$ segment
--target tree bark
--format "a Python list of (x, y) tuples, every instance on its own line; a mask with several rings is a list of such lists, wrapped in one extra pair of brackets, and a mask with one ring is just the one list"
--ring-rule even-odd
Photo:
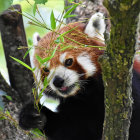
[[(3, 99), (5, 106), (5, 110), (2, 112), (5, 113), (5, 111), (9, 111), (10, 115), (17, 123), (17, 125), (10, 124), (12, 123), (8, 119), (0, 120), (0, 140), (32, 140), (29, 136), (25, 134), (23, 130), (19, 129), (18, 124), (18, 115), (22, 106), (24, 102), (26, 102), (30, 99), (33, 81), (32, 80), (32, 73), (20, 64), (19, 64), (10, 58), (10, 56), (16, 57), (16, 58), (20, 59), (24, 56), (25, 50), (18, 50), (17, 48), (20, 46), (27, 46), (23, 23), (22, 19), (22, 15), (17, 13), (17, 12), (9, 10), (7, 10), (2, 14), (0, 16), (0, 28), (2, 37), (3, 45), (6, 57), (7, 67), (8, 68), (11, 85), (10, 87), (3, 78), (1, 74), (0, 75), (0, 90), (1, 90), (7, 93), (7, 95), (12, 97), (12, 101), (8, 100), (4, 97)], [(19, 5), (14, 6), (14, 8), (21, 12), (21, 9)], [(24, 60), (25, 63), (30, 64), (29, 61), (29, 57), (26, 57), (26, 60)], [(2, 113), (1, 109), (0, 113)]]
[(16, 6), (11, 7), (11, 9), (13, 8), (17, 10), (17, 11), (12, 10), (8, 9), (9, 10), (4, 11), (4, 13), (0, 15), (0, 27), (3, 45), (6, 58), (7, 66), (9, 74), (11, 86), (17, 91), (22, 101), (23, 102), (27, 102), (32, 91), (32, 87), (33, 79), (32, 72), (27, 69), (23, 66), (12, 59), (10, 56), (17, 58), (21, 60), (27, 64), (30, 65), (29, 57), (28, 55), (24, 61), (23, 57), (24, 55), (27, 50), (28, 49), (21, 50), (17, 49), (21, 46), (27, 46), (26, 38), (23, 24), (22, 15), (17, 12), (20, 12), (21, 14), (21, 9), (19, 5), (14, 5)]
[(108, 140), (128, 140), (129, 135), (130, 117), (131, 119), (132, 109), (132, 97), (131, 93), (132, 93), (131, 85), (132, 73), (132, 69), (133, 59), (135, 51), (135, 36), (137, 25), (137, 17), (139, 12), (140, 6), (140, 1), (138, 0), (129, 0), (125, 1), (113, 0), (104, 0), (105, 5), (109, 11), (110, 15), (112, 29), (111, 27), (110, 41), (107, 44), (107, 48), (106, 52), (100, 59), (100, 61), (102, 68), (103, 79), (105, 88), (105, 113), (104, 130), (104, 134), (103, 139)]
[[(19, 95), (14, 89), (9, 86), (3, 78), (1, 74), (0, 75), (0, 90), (1, 90), (7, 93), (7, 95), (11, 96), (12, 98), (12, 100), (11, 101), (6, 99), (7, 98), (3, 98), (3, 101), (5, 105), (3, 106), (5, 107), (4, 112), (7, 111), (9, 111), (11, 116), (13, 116), (11, 117), (17, 121), (18, 119), (19, 109), (21, 109), (22, 105), (21, 99)], [(12, 125), (8, 119), (3, 119), (5, 120), (0, 120), (0, 140), (31, 140), (31, 138), (27, 135), (24, 133), (24, 131), (18, 128), (18, 124), (17, 126)]]

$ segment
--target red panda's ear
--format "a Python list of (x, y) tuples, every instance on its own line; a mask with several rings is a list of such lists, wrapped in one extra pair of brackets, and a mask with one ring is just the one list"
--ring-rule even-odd
[(33, 46), (30, 52), (30, 59), (31, 67), (34, 68), (35, 68), (35, 63), (34, 65), (35, 62), (34, 57), (35, 53), (35, 49), (37, 46), (40, 39), (40, 37), (38, 33), (36, 33), (38, 32), (34, 33), (33, 38)]
[(98, 12), (91, 16), (90, 20), (89, 18), (89, 21), (86, 27), (84, 32), (88, 35), (88, 36), (94, 38), (92, 37), (96, 37), (104, 41), (104, 33), (106, 29), (105, 18), (103, 13), (99, 12)]
[(37, 46), (38, 43), (41, 38), (40, 37), (38, 33), (36, 33), (38, 32), (34, 33), (33, 38), (33, 46)]

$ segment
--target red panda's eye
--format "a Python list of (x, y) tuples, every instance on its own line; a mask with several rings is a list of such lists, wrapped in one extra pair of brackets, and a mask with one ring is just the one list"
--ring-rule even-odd
[(48, 70), (45, 66), (43, 69), (44, 72), (49, 72), (49, 68)]
[(67, 59), (66, 58), (65, 63), (66, 68), (67, 66), (71, 66), (73, 62), (73, 59), (71, 58)]

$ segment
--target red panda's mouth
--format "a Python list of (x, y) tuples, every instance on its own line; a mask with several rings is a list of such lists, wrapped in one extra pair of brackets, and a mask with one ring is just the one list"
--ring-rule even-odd
[(75, 84), (72, 85), (68, 87), (68, 86), (61, 87), (59, 90), (62, 94), (66, 94), (70, 93), (75, 86)]

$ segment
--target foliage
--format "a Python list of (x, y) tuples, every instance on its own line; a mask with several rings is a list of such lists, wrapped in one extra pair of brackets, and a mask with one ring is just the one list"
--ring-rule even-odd
[(44, 4), (49, 0), (34, 0), (36, 4)]
[(10, 6), (13, 2), (13, 0), (0, 0), (0, 14), (5, 10), (10, 7)]

